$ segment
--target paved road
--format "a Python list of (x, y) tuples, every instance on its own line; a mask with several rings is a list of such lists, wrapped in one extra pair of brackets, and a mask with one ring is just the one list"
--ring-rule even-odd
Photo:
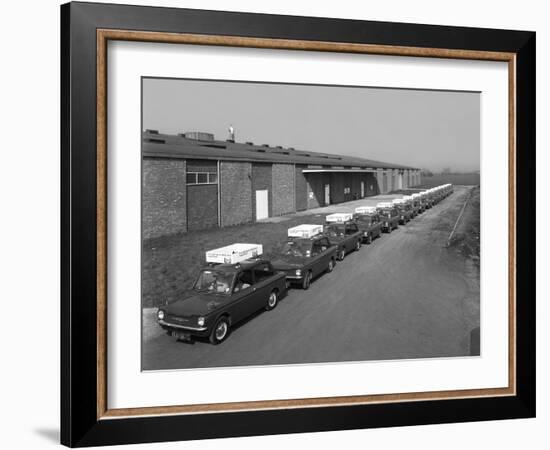
[(143, 370), (165, 369), (369, 360), (463, 356), (479, 351), (478, 343), (471, 343), (472, 331), (479, 327), (479, 273), (470, 262), (453, 250), (443, 247), (468, 192), (467, 188), (456, 188), (455, 193), (405, 226), (349, 255), (332, 272), (316, 279), (308, 291), (292, 289), (273, 311), (260, 313), (234, 330), (225, 342), (217, 346), (204, 342), (187, 343), (177, 341), (163, 333), (155, 323), (153, 310), (144, 310)]

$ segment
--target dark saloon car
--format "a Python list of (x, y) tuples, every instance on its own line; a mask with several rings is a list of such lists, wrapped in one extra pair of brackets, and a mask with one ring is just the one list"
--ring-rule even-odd
[(382, 236), (382, 224), (379, 217), (378, 213), (354, 213), (354, 220), (362, 234), (363, 242), (370, 244), (376, 238)]
[(399, 217), (399, 224), (403, 225), (410, 221), (413, 217), (413, 209), (410, 203), (405, 202), (401, 202), (397, 203), (398, 202), (394, 203), (396, 208), (397, 208)]
[(283, 271), (286, 275), (286, 279), (289, 285), (293, 283), (300, 284), (303, 289), (308, 289), (313, 278), (325, 272), (332, 272), (336, 262), (337, 246), (330, 243), (327, 237), (319, 235), (309, 238), (288, 238), (280, 253), (273, 256), (273, 265), (276, 270)]
[(270, 310), (276, 307), (278, 300), (286, 294), (285, 274), (275, 270), (269, 261), (261, 259), (251, 259), (235, 264), (212, 264), (202, 269), (193, 286), (193, 295), (158, 309), (158, 324), (173, 336), (183, 340), (189, 340), (193, 337), (201, 337), (208, 338), (212, 344), (219, 344), (227, 337), (232, 326), (262, 309)]
[(386, 203), (388, 204), (383, 204), (377, 207), (382, 224), (382, 228), (384, 232), (391, 233), (393, 229), (398, 228), (399, 224), (400, 217), (397, 209), (392, 203)]
[(344, 259), (346, 254), (361, 248), (363, 234), (356, 223), (352, 221), (343, 222), (330, 223), (325, 226), (324, 233), (329, 239), (330, 243), (338, 246), (337, 258), (341, 261)]
[(420, 214), (422, 213), (421, 204), (420, 206), (420, 201), (419, 197), (413, 196), (412, 195), (411, 201), (413, 212), (413, 217), (415, 217)]

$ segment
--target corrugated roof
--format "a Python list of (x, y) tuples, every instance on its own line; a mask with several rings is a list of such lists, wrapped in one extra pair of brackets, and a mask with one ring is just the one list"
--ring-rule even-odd
[(200, 140), (188, 139), (181, 135), (173, 135), (157, 133), (152, 133), (148, 131), (143, 133), (143, 142), (142, 151), (144, 157), (203, 159), (250, 162), (281, 163), (299, 164), (312, 166), (365, 169), (370, 168), (399, 169), (416, 169), (416, 168), (349, 156), (305, 151), (292, 148), (276, 147), (265, 145), (214, 140)]

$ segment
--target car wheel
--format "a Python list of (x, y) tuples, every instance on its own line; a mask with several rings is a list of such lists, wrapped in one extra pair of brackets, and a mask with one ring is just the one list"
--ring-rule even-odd
[(213, 328), (211, 333), (209, 339), (212, 344), (216, 345), (224, 341), (227, 337), (229, 333), (229, 328), (230, 326), (228, 318), (225, 316), (221, 316), (217, 321)]
[(270, 294), (267, 301), (266, 310), (268, 310), (268, 311), (273, 309), (277, 306), (278, 300), (278, 294), (276, 290), (273, 290)]
[(358, 251), (360, 250), (361, 246), (361, 241), (359, 240), (357, 240), (355, 246), (355, 250)]
[(333, 258), (332, 257), (329, 261), (326, 272), (329, 273), (333, 271), (335, 264), (335, 262)]
[(345, 249), (343, 249), (339, 252), (338, 256), (338, 260), (340, 261), (343, 261), (345, 257)]
[(302, 288), (305, 290), (309, 289), (311, 282), (311, 272), (309, 271), (308, 270), (304, 276), (302, 283)]

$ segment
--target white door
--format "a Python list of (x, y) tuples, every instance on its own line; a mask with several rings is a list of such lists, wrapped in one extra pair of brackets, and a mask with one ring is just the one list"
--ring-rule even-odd
[(266, 219), (269, 215), (268, 202), (268, 190), (256, 190), (256, 220)]
[(330, 203), (330, 184), (325, 184), (324, 188), (325, 198), (325, 205), (329, 205)]
[(361, 197), (362, 199), (365, 195), (365, 185), (363, 181), (361, 181)]

